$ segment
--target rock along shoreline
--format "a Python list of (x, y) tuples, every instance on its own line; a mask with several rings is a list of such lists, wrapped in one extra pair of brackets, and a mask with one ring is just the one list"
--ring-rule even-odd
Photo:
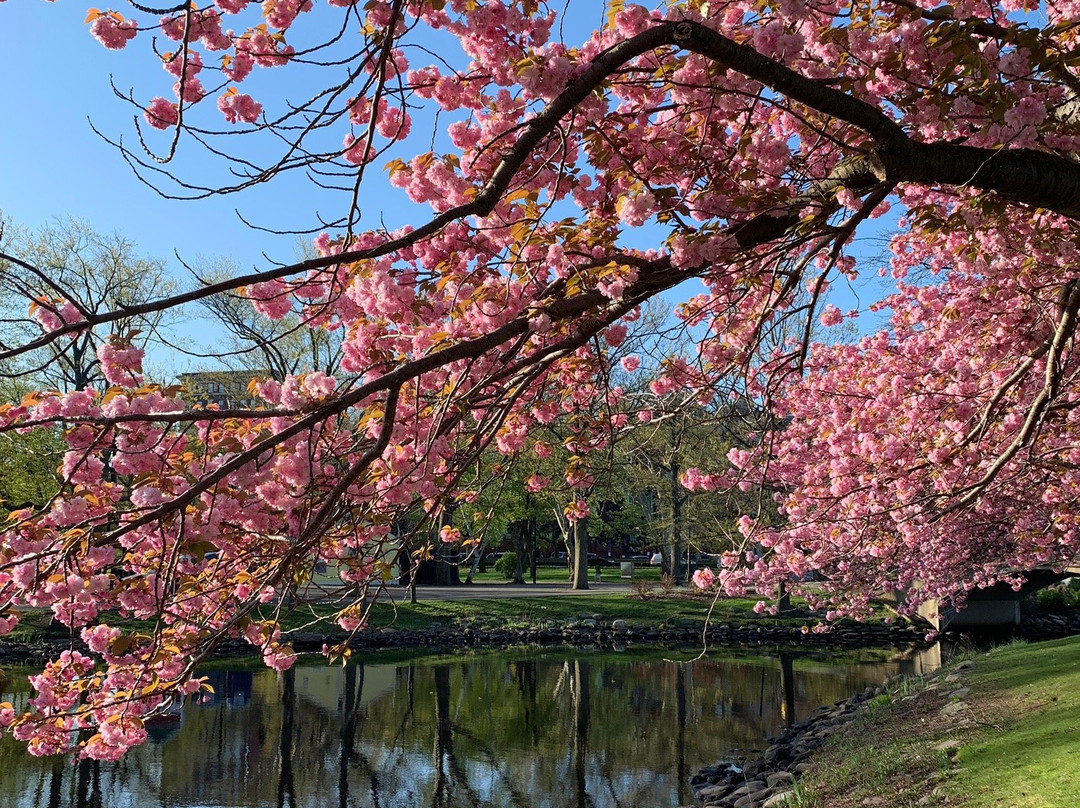
[[(491, 627), (449, 626), (420, 629), (374, 628), (353, 638), (349, 645), (353, 650), (420, 649), (432, 652), (529, 646), (605, 647), (618, 649), (632, 645), (683, 646), (689, 645), (757, 647), (770, 646), (809, 648), (908, 647), (925, 643), (925, 629), (910, 625), (856, 624), (837, 627), (827, 633), (804, 633), (802, 626), (771, 626), (749, 622), (709, 624), (707, 630), (700, 621), (678, 620), (652, 627), (630, 626), (623, 620), (606, 620), (600, 615), (581, 614), (578, 619), (560, 625), (553, 621), (542, 627)], [(0, 638), (0, 665), (45, 663), (72, 644), (70, 637), (63, 635), (26, 642), (5, 642)], [(1020, 628), (1019, 636), (1032, 640), (1050, 639), (1080, 633), (1080, 610), (1074, 614), (1029, 616)], [(299, 653), (318, 653), (326, 643), (335, 644), (347, 639), (342, 633), (307, 632), (291, 634), (288, 639)], [(257, 650), (241, 640), (229, 640), (217, 646), (215, 657), (259, 656)], [(942, 639), (958, 636), (947, 632)], [(77, 639), (73, 647), (82, 648)]]
[(707, 808), (772, 808), (787, 804), (795, 783), (813, 753), (824, 744), (829, 735), (855, 718), (864, 704), (886, 690), (888, 686), (868, 687), (861, 693), (833, 705), (820, 707), (808, 718), (790, 727), (778, 737), (770, 739), (770, 745), (762, 756), (756, 759), (724, 761), (704, 768), (690, 779), (696, 799)]
[[(706, 808), (778, 808), (789, 804), (795, 792), (795, 785), (814, 754), (827, 740), (829, 736), (855, 719), (872, 699), (890, 690), (890, 681), (833, 704), (820, 707), (806, 719), (789, 727), (779, 736), (768, 739), (769, 745), (759, 757), (751, 758), (735, 755), (728, 759), (703, 768), (690, 779), (696, 800)], [(1039, 641), (1080, 634), (1080, 610), (1069, 614), (1044, 613), (1026, 617), (1016, 633), (1022, 640)], [(976, 663), (964, 660), (945, 681), (955, 681), (962, 672), (975, 668)], [(942, 707), (944, 716), (955, 710), (959, 701)], [(940, 639), (956, 639), (959, 634), (945, 633)], [(951, 696), (959, 697), (966, 694), (967, 690), (956, 690)]]

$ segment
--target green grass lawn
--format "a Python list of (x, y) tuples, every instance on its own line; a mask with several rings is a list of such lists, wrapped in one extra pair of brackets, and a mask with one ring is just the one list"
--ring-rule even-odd
[(1080, 637), (1033, 645), (1013, 645), (999, 649), (985, 658), (971, 677), (972, 688), (984, 705), (985, 713), (975, 715), (982, 729), (956, 756), (958, 771), (948, 790), (967, 805), (980, 808), (1039, 808), (1080, 805)]
[[(891, 808), (946, 805), (970, 808), (1071, 808), (1080, 804), (1080, 637), (1033, 644), (1011, 644), (974, 658), (976, 667), (952, 683), (939, 675), (937, 690), (924, 691), (919, 684), (904, 683), (887, 696), (878, 697), (866, 714), (846, 732), (834, 738), (827, 749), (812, 759), (811, 767), (798, 788), (794, 804), (808, 808), (851, 808), (868, 805), (887, 805)], [(942, 717), (941, 708), (950, 702), (949, 693), (968, 687), (971, 692), (951, 699), (959, 708), (953, 717)]]
[[(653, 597), (642, 599), (624, 592), (575, 596), (571, 595), (438, 601), (424, 600), (415, 604), (379, 602), (374, 607), (369, 625), (373, 628), (390, 627), (407, 630), (469, 626), (480, 628), (521, 627), (541, 627), (552, 621), (560, 625), (585, 615), (596, 616), (604, 622), (622, 619), (630, 626), (648, 627), (671, 623), (704, 624), (711, 601), (703, 598)], [(757, 600), (747, 598), (720, 600), (713, 612), (712, 621), (719, 624), (729, 620), (765, 622), (751, 611)], [(295, 630), (311, 620), (314, 615), (325, 614), (329, 609), (322, 607), (299, 609), (285, 620), (287, 629)]]
[[(425, 599), (411, 605), (401, 591), (397, 592), (398, 602), (391, 601), (388, 595), (382, 595), (370, 612), (369, 629), (440, 630), (468, 627), (479, 629), (560, 627), (583, 617), (595, 617), (600, 625), (607, 626), (616, 619), (624, 620), (630, 628), (666, 627), (693, 628), (704, 627), (707, 618), (712, 625), (747, 624), (766, 626), (801, 626), (818, 620), (803, 613), (773, 617), (753, 613), (757, 598), (725, 598), (713, 603), (710, 598), (676, 590), (669, 593), (654, 584), (643, 591), (632, 590), (578, 595), (534, 596), (435, 601)], [(296, 607), (283, 613), (283, 629), (286, 636), (299, 633), (333, 634), (337, 626), (329, 620), (342, 604), (319, 603)], [(48, 612), (34, 610), (27, 613), (14, 632), (0, 641), (12, 643), (30, 643), (47, 636), (58, 637), (68, 632), (62, 625), (50, 622)], [(101, 621), (127, 632), (151, 633), (153, 622), (122, 619), (114, 615), (103, 615)], [(252, 616), (263, 619), (273, 617), (276, 606), (268, 605)]]

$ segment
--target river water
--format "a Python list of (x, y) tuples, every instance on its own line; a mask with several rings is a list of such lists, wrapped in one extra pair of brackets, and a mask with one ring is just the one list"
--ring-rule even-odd
[[(822, 705), (841, 700), (898, 673), (920, 672), (935, 665), (935, 650), (891, 661), (756, 651), (752, 657), (726, 650), (692, 662), (693, 653), (644, 656), (573, 652), (547, 653), (508, 652), (380, 664), (378, 654), (347, 667), (299, 666), (284, 674), (263, 669), (207, 670), (216, 693), (153, 724), (150, 741), (116, 763), (30, 758), (9, 736), (0, 740), (0, 808), (422, 808), (620, 808), (692, 804), (689, 776), (737, 749), (749, 750)], [(0, 679), (0, 700), (24, 704), (28, 694), (25, 679)]]

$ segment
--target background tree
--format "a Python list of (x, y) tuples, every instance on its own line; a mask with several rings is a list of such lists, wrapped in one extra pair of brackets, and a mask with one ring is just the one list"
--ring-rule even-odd
[[(42, 429), (26, 434), (10, 431), (0, 433), (0, 515), (28, 506), (42, 507), (60, 491), (60, 479), (57, 473), (68, 445), (58, 429), (48, 430)], [(32, 391), (23, 380), (16, 378), (0, 378), (0, 402), (17, 403)]]
[[(312, 369), (332, 376), (340, 372), (343, 336), (340, 328), (333, 330), (311, 325), (296, 309), (278, 319), (270, 319), (254, 309), (247, 297), (238, 293), (226, 293), (221, 295), (202, 298), (199, 303), (206, 311), (212, 328), (221, 327), (230, 337), (224, 346), (213, 349), (203, 345), (196, 350), (198, 357), (218, 359), (230, 369), (245, 370), (280, 381)], [(210, 262), (210, 267), (197, 270), (197, 276), (203, 284), (224, 283), (241, 274), (239, 267), (231, 260), (219, 258)], [(312, 257), (309, 248), (303, 255)]]
[[(139, 257), (135, 243), (118, 233), (106, 234), (94, 230), (88, 222), (68, 218), (31, 231), (5, 221), (2, 229), (0, 267), (4, 297), (2, 344), (6, 350), (33, 340), (41, 331), (42, 323), (88, 319), (109, 312), (122, 312), (155, 297), (169, 294), (176, 288), (161, 260)], [(64, 340), (51, 341), (36, 350), (21, 354), (17, 363), (5, 362), (6, 373), (29, 377), (42, 387), (67, 391), (101, 387), (106, 383), (97, 353), (113, 334), (124, 335), (126, 342), (143, 349), (161, 330), (167, 313), (161, 310), (112, 318), (105, 324), (72, 332)]]
[(730, 403), (706, 408), (676, 395), (660, 398), (646, 393), (637, 397), (636, 406), (644, 418), (620, 440), (620, 453), (628, 467), (629, 484), (646, 498), (646, 512), (655, 546), (663, 546), (663, 570), (677, 583), (685, 583), (688, 575), (688, 559), (691, 551), (715, 553), (728, 550), (742, 541), (734, 525), (742, 514), (754, 511), (754, 497), (760, 498), (760, 492), (690, 490), (683, 485), (683, 475), (689, 468), (706, 467), (717, 469), (723, 466), (731, 448), (748, 448), (751, 444), (750, 436), (762, 429), (761, 418), (746, 406)]
[(60, 482), (57, 471), (62, 461), (67, 445), (58, 431), (40, 430), (28, 435), (6, 433), (0, 436), (0, 514), (27, 507), (41, 508), (60, 492)]

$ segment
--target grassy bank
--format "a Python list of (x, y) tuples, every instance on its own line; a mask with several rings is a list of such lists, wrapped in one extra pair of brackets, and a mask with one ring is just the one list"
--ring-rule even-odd
[(795, 804), (807, 808), (851, 808), (878, 805), (893, 808), (946, 805), (969, 808), (1071, 808), (1080, 803), (1080, 637), (1047, 642), (1004, 646), (959, 665), (975, 665), (967, 670), (948, 669), (924, 682), (903, 683), (888, 694), (878, 697), (862, 718), (832, 738), (826, 749), (814, 757), (799, 787)]
[[(651, 627), (681, 624), (704, 624), (711, 601), (705, 598), (665, 597), (657, 595), (642, 599), (629, 592), (578, 596), (494, 598), (439, 601), (425, 600), (415, 604), (378, 602), (373, 608), (369, 625), (375, 629), (385, 627), (406, 630), (425, 630), (467, 626), (477, 628), (542, 627), (551, 622), (562, 624), (588, 616), (605, 623), (621, 618), (631, 627)], [(753, 614), (754, 599), (729, 599), (718, 602), (712, 614), (712, 622), (778, 622)], [(317, 607), (294, 612), (286, 622), (287, 629), (296, 630), (327, 609)]]
[[(797, 628), (818, 623), (821, 618), (798, 608), (777, 617), (754, 613), (755, 598), (726, 598), (713, 603), (711, 598), (691, 592), (654, 587), (644, 593), (628, 591), (579, 595), (500, 597), (453, 600), (422, 600), (412, 605), (405, 599), (394, 602), (382, 597), (371, 609), (368, 630), (439, 631), (462, 629), (487, 630), (560, 628), (590, 619), (600, 627), (610, 627), (614, 620), (624, 620), (628, 629), (704, 629), (707, 620), (714, 629), (726, 626), (756, 626), (764, 628)], [(283, 614), (283, 634), (288, 638), (332, 635), (338, 628), (330, 619), (338, 607), (327, 603), (298, 606)], [(0, 639), (0, 646), (28, 646), (42, 640), (66, 638), (67, 628), (51, 620), (51, 614), (43, 610), (29, 610), (12, 633)], [(127, 632), (151, 633), (153, 626), (151, 622), (128, 620), (115, 615), (102, 615), (102, 621)], [(272, 618), (275, 606), (267, 605), (255, 617)]]
[[(622, 619), (631, 627), (690, 626), (703, 625), (712, 602), (706, 597), (665, 596), (658, 591), (644, 598), (628, 592), (606, 594), (470, 599), (441, 601), (423, 600), (417, 603), (378, 601), (372, 609), (369, 625), (372, 629), (390, 628), (416, 631), (468, 627), (488, 629), (524, 627), (543, 627), (551, 622), (563, 624), (586, 617), (595, 617), (598, 622)], [(771, 618), (753, 614), (754, 598), (719, 600), (712, 612), (713, 624), (751, 622), (762, 625), (800, 624), (805, 618)], [(35, 610), (27, 613), (13, 632), (0, 641), (8, 643), (26, 643), (68, 632), (63, 626), (51, 622), (49, 613)], [(322, 620), (336, 611), (329, 603), (298, 607), (285, 616), (284, 632), (327, 631), (333, 627)], [(102, 621), (129, 631), (149, 631), (153, 624), (104, 616)], [(267, 606), (266, 617), (273, 611)]]

